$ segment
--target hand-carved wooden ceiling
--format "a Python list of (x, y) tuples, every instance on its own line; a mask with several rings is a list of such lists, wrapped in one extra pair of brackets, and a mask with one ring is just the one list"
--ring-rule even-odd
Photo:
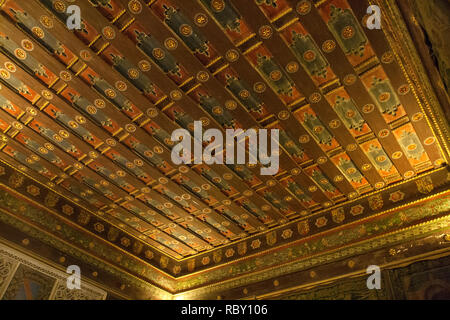
[[(367, 1), (353, 0), (300, 1), (288, 0), (92, 0), (88, 1), (38, 0), (33, 1), (1, 0), (0, 33), (0, 113), (0, 128), (4, 134), (0, 159), (96, 214), (98, 220), (91, 231), (128, 247), (130, 237), (137, 240), (134, 250), (145, 260), (160, 254), (160, 266), (202, 254), (205, 266), (210, 260), (207, 252), (295, 221), (301, 221), (334, 207), (332, 220), (312, 220), (314, 225), (298, 224), (299, 236), (305, 236), (311, 228), (341, 223), (348, 213), (338, 207), (446, 165), (440, 134), (427, 114), (397, 54), (382, 31), (365, 29)], [(229, 165), (175, 165), (170, 157), (172, 131), (180, 127), (193, 130), (193, 120), (201, 120), (206, 128), (276, 128), (280, 130), (280, 170), (276, 176), (260, 176), (259, 166)], [(69, 31), (66, 26), (67, 6), (77, 4), (81, 8), (82, 30)], [(379, 209), (375, 199), (370, 208), (360, 204), (347, 207), (351, 214), (344, 223), (354, 221), (360, 213)], [(70, 218), (73, 207), (65, 203), (58, 210)], [(109, 224), (128, 237), (107, 234)], [(28, 190), (25, 196), (33, 198), (38, 190)], [(239, 256), (248, 252), (240, 241)], [(174, 267), (168, 272), (177, 276), (181, 270)], [(403, 199), (404, 193), (399, 191), (394, 200)], [(227, 250), (227, 259), (239, 255)], [(222, 260), (213, 252), (214, 262)], [(286, 233), (282, 239), (289, 240), (292, 236)]]

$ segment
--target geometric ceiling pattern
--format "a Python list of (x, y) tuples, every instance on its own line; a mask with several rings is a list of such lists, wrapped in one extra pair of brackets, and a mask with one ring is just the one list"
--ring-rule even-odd
[[(291, 222), (303, 221), (333, 208), (333, 220), (341, 222), (344, 205), (355, 218), (363, 210), (379, 209), (373, 199), (368, 209), (361, 205), (347, 205), (369, 195), (383, 203), (382, 191), (445, 167), (447, 147), (441, 133), (427, 114), (413, 84), (392, 45), (382, 32), (365, 28), (367, 2), (357, 0), (296, 1), (290, 0), (150, 0), (96, 0), (84, 1), (42, 0), (30, 1), (0, 0), (0, 129), (2, 133), (1, 160), (102, 218), (92, 231), (102, 235), (108, 223), (127, 235), (118, 240), (125, 249), (132, 237), (141, 257), (150, 259), (158, 253), (158, 267), (202, 255), (204, 265), (210, 264), (209, 253), (215, 250), (277, 229)], [(260, 175), (261, 165), (202, 164), (176, 165), (171, 160), (171, 132), (181, 127), (193, 132), (195, 121), (202, 121), (204, 129), (280, 129), (280, 170), (273, 176)], [(67, 30), (67, 6), (77, 4), (81, 10), (81, 30)], [(195, 266), (188, 265), (186, 270), (174, 268), (167, 272), (173, 275), (195, 270)], [(404, 191), (388, 195), (392, 203), (403, 200)], [(63, 214), (69, 217), (74, 207), (68, 204), (60, 207)], [(318, 229), (328, 221), (313, 220)], [(240, 246), (240, 255), (247, 253), (247, 247)], [(28, 197), (40, 191), (30, 188)]]

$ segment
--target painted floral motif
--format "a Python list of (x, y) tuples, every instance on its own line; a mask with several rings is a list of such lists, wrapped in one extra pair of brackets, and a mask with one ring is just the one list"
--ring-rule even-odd
[(174, 266), (172, 270), (174, 274), (179, 274), (181, 271), (181, 266), (179, 265), (175, 265), (177, 266)]
[(61, 209), (63, 213), (69, 216), (73, 214), (74, 212), (74, 208), (68, 205), (63, 205)]
[(94, 223), (94, 229), (98, 232), (100, 233), (104, 231), (105, 229), (104, 225), (100, 223), (96, 223), (95, 225)]
[(167, 268), (167, 267), (169, 263), (169, 259), (167, 257), (163, 256), (161, 256), (160, 259), (160, 266), (163, 268)]
[(238, 254), (242, 256), (243, 255), (247, 252), (247, 242), (239, 242), (237, 246), (237, 250)]
[[(14, 91), (30, 102), (35, 103), (40, 97), (38, 93), (19, 79), (15, 76), (5, 69), (0, 69), (0, 79), (5, 83)], [(2, 108), (6, 110), (13, 111), (11, 108), (12, 104), (8, 104)]]
[(210, 257), (208, 256), (204, 257), (202, 259), (202, 264), (205, 265), (209, 264), (210, 262)]
[(233, 256), (235, 252), (234, 249), (230, 249), (232, 248), (228, 249), (225, 251), (225, 255), (228, 259), (229, 258)]
[(258, 249), (261, 245), (261, 241), (258, 239), (256, 239), (252, 241), (251, 244), (251, 248), (254, 249)]
[(323, 216), (318, 218), (317, 218), (315, 223), (316, 227), (320, 228), (326, 226), (328, 221), (329, 220), (325, 217)]
[(265, 79), (267, 83), (271, 86), (274, 91), (278, 93), (283, 102), (288, 105), (295, 103), (301, 100), (303, 96), (298, 90), (291, 78), (287, 74), (283, 67), (280, 66), (271, 52), (263, 45), (259, 45), (252, 50), (246, 53), (246, 56), (249, 61), (259, 72)]
[(382, 195), (375, 195), (368, 198), (369, 205), (371, 209), (376, 211), (377, 210), (381, 209), (383, 207), (383, 203), (384, 204)]
[(395, 192), (390, 194), (389, 199), (391, 201), (395, 203), (396, 202), (402, 201), (404, 199), (405, 195), (406, 194), (401, 191), (397, 191)]
[(282, 238), (286, 240), (287, 239), (291, 238), (293, 234), (292, 230), (290, 229), (285, 229), (287, 230), (283, 230), (282, 234)]
[(217, 263), (221, 262), (222, 258), (222, 251), (220, 248), (219, 250), (215, 250), (213, 253), (213, 260), (216, 264)]
[(271, 246), (273, 246), (277, 241), (277, 235), (276, 231), (273, 231), (266, 234), (266, 243)]
[(52, 192), (49, 192), (46, 196), (44, 200), (44, 203), (50, 208), (55, 207), (58, 202), (60, 198), (58, 195)]
[(331, 211), (333, 221), (337, 223), (340, 223), (344, 221), (345, 217), (345, 213), (343, 208), (338, 208)]
[(27, 192), (33, 196), (38, 196), (40, 194), (40, 190), (37, 186), (33, 185), (29, 185), (28, 187), (27, 185)]
[(150, 260), (154, 258), (154, 253), (152, 251), (148, 250), (146, 250), (144, 254), (146, 258)]
[(354, 206), (350, 209), (350, 213), (354, 216), (356, 216), (362, 214), (364, 210), (364, 207), (361, 205), (356, 205), (358, 206)]

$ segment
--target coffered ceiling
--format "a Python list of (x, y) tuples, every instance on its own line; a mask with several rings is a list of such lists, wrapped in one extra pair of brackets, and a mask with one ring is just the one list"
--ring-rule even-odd
[[(366, 29), (368, 2), (359, 0), (296, 1), (292, 0), (91, 0), (87, 1), (39, 0), (1, 0), (0, 33), (0, 129), (3, 133), (0, 159), (8, 170), (16, 169), (27, 177), (28, 184), (14, 183), (15, 171), (9, 171), (5, 184), (32, 202), (53, 210), (54, 214), (78, 226), (89, 239), (101, 239), (164, 276), (172, 279), (292, 242), (341, 225), (354, 222), (414, 197), (420, 191), (436, 188), (447, 180), (447, 131), (424, 93), (426, 89), (409, 70), (415, 61), (405, 59), (410, 53), (390, 18), (383, 17), (383, 30)], [(201, 120), (205, 128), (280, 129), (280, 169), (275, 176), (260, 176), (260, 165), (175, 165), (171, 159), (171, 133), (178, 128), (193, 130), (194, 120)], [(66, 27), (68, 5), (80, 6), (81, 29), (71, 31)]]

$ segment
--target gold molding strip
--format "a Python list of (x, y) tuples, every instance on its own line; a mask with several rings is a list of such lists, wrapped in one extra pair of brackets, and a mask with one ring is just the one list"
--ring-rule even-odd
[(95, 36), (93, 39), (87, 46), (90, 47), (101, 37), (100, 33), (99, 35)]
[(222, 71), (228, 67), (229, 67), (229, 63), (226, 63), (220, 67), (211, 74), (214, 76), (215, 76)]
[(193, 80), (195, 78), (192, 76), (190, 77), (183, 82), (179, 85), (177, 86), (180, 88), (184, 86)]
[(256, 43), (247, 49), (243, 52), (242, 53), (244, 56), (248, 54), (250, 52), (254, 50), (264, 44), (262, 43), (264, 42), (260, 41)]
[(257, 34), (253, 33), (251, 34), (242, 40), (235, 44), (235, 47), (239, 47), (243, 45), (243, 44), (247, 42), (256, 36), (256, 35)]
[(79, 59), (78, 56), (75, 56), (73, 60), (71, 62), (70, 61), (66, 67), (66, 69), (70, 69)]
[(322, 5), (326, 2), (330, 0), (320, 0), (316, 2), (315, 1), (314, 5), (316, 8), (320, 7)]
[(295, 17), (291, 20), (286, 23), (280, 27), (275, 29), (278, 31), (276, 32), (280, 32), (298, 21), (299, 21), (299, 17), (295, 16), (297, 17)]
[(111, 20), (110, 23), (113, 24), (126, 12), (126, 9), (123, 9), (122, 11), (118, 13), (118, 15)]
[(189, 94), (200, 86), (202, 85), (199, 83), (198, 83), (184, 93), (187, 95)]
[(136, 118), (131, 119), (132, 122), (135, 122), (139, 119), (145, 114), (143, 113), (140, 114), (135, 117)]
[(120, 30), (120, 32), (122, 32), (128, 28), (135, 20), (136, 22), (136, 20), (134, 17), (124, 25)]
[(156, 106), (166, 99), (167, 97), (168, 99), (167, 95), (165, 95), (162, 97), (154, 103), (154, 106)]
[(84, 63), (84, 64), (80, 69), (80, 70), (75, 73), (76, 78), (77, 77), (88, 67), (86, 63)]
[(102, 46), (96, 53), (96, 55), (100, 55), (110, 44), (110, 42), (106, 42), (106, 43), (102, 45)]
[(48, 86), (49, 89), (51, 89), (51, 87), (61, 78), (57, 77), (56, 77), (54, 81), (51, 82)]
[(290, 6), (289, 8), (284, 11), (283, 11), (270, 20), (268, 20), (272, 23), (276, 22), (278, 20), (283, 17), (287, 14), (293, 11), (293, 10)]
[(143, 127), (144, 126), (149, 122), (152, 120), (149, 118), (145, 119), (139, 126), (139, 127)]
[(59, 89), (55, 91), (58, 96), (63, 90), (67, 88), (68, 84), (67, 83), (63, 83), (60, 89)]
[(209, 68), (217, 62), (222, 59), (224, 58), (221, 56), (219, 56), (217, 57), (204, 67), (208, 69)]

